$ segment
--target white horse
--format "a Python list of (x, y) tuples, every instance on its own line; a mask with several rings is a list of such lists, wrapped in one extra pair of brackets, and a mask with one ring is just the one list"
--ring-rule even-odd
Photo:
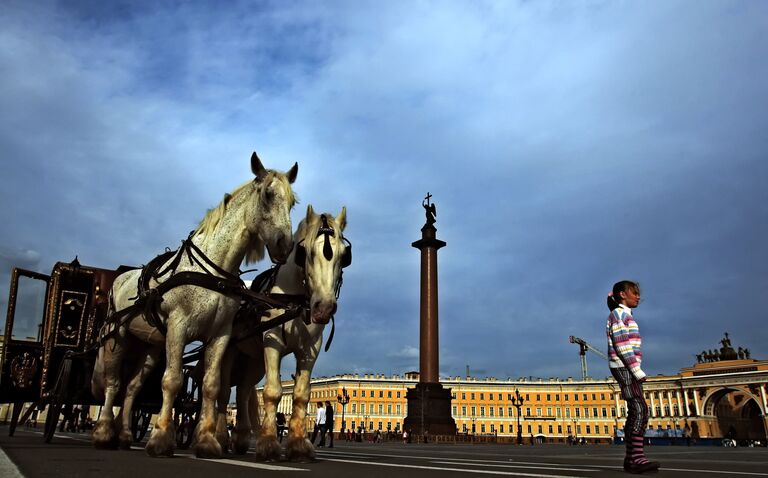
[[(104, 407), (93, 433), (94, 444), (98, 447), (130, 447), (131, 440), (130, 423), (133, 402), (146, 377), (165, 352), (166, 367), (162, 380), (163, 404), (146, 449), (150, 456), (173, 455), (175, 434), (172, 411), (175, 398), (182, 384), (182, 357), (185, 345), (193, 341), (206, 343), (200, 417), (195, 434), (195, 451), (198, 457), (220, 457), (223, 451), (215, 437), (215, 401), (219, 393), (220, 363), (231, 334), (232, 322), (240, 304), (240, 299), (193, 285), (182, 285), (165, 292), (158, 308), (158, 315), (166, 332), (152, 325), (152, 318), (140, 311), (135, 317), (122, 323), (115, 333), (111, 334), (100, 349), (92, 381), (93, 396), (104, 395)], [(237, 273), (244, 259), (248, 262), (263, 259), (265, 246), (273, 261), (283, 262), (293, 248), (290, 212), (295, 203), (295, 197), (290, 185), (295, 181), (298, 170), (297, 163), (286, 173), (265, 169), (255, 152), (251, 158), (251, 168), (256, 178), (226, 195), (219, 206), (209, 211), (191, 237), (192, 243), (199, 251), (182, 248), (157, 270), (163, 274), (150, 280), (149, 287), (155, 287), (176, 274), (184, 272), (204, 272), (220, 277)], [(115, 279), (111, 293), (112, 311), (119, 311), (131, 306), (136, 298), (141, 270), (125, 272)], [(121, 386), (121, 369), (124, 356), (139, 345), (145, 348), (144, 356), (135, 367), (128, 382), (121, 412), (121, 424), (114, 420), (112, 408)], [(200, 256), (199, 252), (209, 259), (212, 266)], [(174, 263), (174, 257), (180, 255), (182, 259)], [(172, 271), (165, 271), (170, 263)]]
[[(222, 371), (222, 385), (218, 403), (219, 409), (218, 437), (223, 446), (227, 445), (226, 418), (225, 412), (231, 384), (237, 386), (237, 424), (233, 434), (234, 451), (241, 454), (247, 452), (252, 428), (257, 430), (258, 410), (254, 387), (263, 378), (266, 367), (265, 404), (265, 422), (257, 439), (256, 454), (259, 459), (276, 459), (280, 457), (280, 445), (277, 438), (276, 419), (276, 407), (282, 396), (280, 372), (281, 358), (292, 352), (296, 359), (296, 368), (293, 401), (286, 452), (290, 460), (301, 460), (315, 458), (314, 446), (306, 437), (305, 417), (309, 398), (311, 373), (322, 345), (324, 328), (336, 311), (337, 293), (341, 285), (342, 268), (351, 264), (351, 246), (342, 235), (346, 225), (346, 208), (335, 218), (329, 213), (317, 215), (309, 205), (306, 216), (299, 225), (293, 239), (296, 247), (285, 265), (280, 266), (271, 293), (306, 296), (310, 305), (308, 325), (302, 316), (267, 331), (264, 337), (231, 345), (225, 354)], [(263, 320), (268, 320), (281, 314), (283, 309), (271, 309)]]

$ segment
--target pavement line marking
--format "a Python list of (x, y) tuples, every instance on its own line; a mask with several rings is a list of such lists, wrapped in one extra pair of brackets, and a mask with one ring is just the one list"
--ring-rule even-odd
[(768, 473), (752, 472), (729, 471), (719, 470), (690, 469), (670, 468), (664, 467), (662, 466), (659, 471), (679, 471), (683, 472), (704, 473), (730, 474), (741, 475), (764, 476), (768, 476)]
[(17, 467), (10, 459), (0, 447), (0, 476), (3, 476), (5, 478), (24, 478), (24, 476)]
[[(477, 466), (508, 468), (514, 468), (535, 469), (542, 470), (541, 466), (524, 465), (506, 464), (494, 464), (472, 463), (472, 465)], [(547, 467), (544, 470), (570, 471), (593, 472), (598, 470), (591, 469), (575, 468)], [(455, 461), (432, 461), (432, 463), (454, 465), (467, 465), (469, 464)]]
[(339, 459), (324, 459), (327, 461), (368, 465), (379, 466), (417, 469), (440, 471), (448, 471), (464, 473), (487, 474), (498, 475), (521, 476), (539, 478), (582, 478), (575, 476), (561, 475), (539, 474), (504, 471), (488, 470), (479, 470), (455, 468), (415, 465), (363, 461)]
[(310, 469), (289, 467), (250, 462), (227, 459), (201, 459), (190, 455), (186, 458), (208, 462), (219, 463), (237, 466), (274, 471), (310, 471)]

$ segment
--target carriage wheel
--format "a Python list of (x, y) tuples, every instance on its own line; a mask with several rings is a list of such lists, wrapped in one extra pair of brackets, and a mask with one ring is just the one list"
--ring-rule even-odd
[(61, 365), (55, 386), (51, 395), (51, 400), (49, 412), (45, 423), (44, 436), (45, 443), (50, 443), (54, 435), (59, 419), (60, 414), (66, 398), (66, 394), (69, 384), (72, 366), (72, 359), (65, 357)]
[(132, 412), (132, 427), (133, 441), (137, 443), (142, 441), (146, 435), (150, 424), (152, 413), (139, 409), (134, 409)]
[(198, 411), (186, 412), (188, 411), (183, 411), (176, 414), (175, 420), (176, 428), (176, 438), (177, 448), (182, 449), (188, 449), (191, 445), (198, 419)]

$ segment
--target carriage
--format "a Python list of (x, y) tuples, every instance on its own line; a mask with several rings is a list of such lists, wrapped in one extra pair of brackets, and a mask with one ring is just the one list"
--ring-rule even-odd
[[(102, 405), (101, 401), (92, 396), (90, 383), (100, 339), (99, 332), (108, 318), (107, 295), (115, 278), (132, 267), (122, 266), (112, 270), (81, 265), (77, 259), (69, 263), (57, 262), (49, 275), (18, 268), (12, 269), (7, 315), (0, 359), (0, 403), (13, 405), (9, 433), (12, 437), (18, 425), (26, 422), (34, 412), (49, 409), (44, 428), (44, 441), (50, 442), (58, 425), (70, 415), (74, 406)], [(195, 366), (202, 354), (199, 347), (188, 351), (184, 357), (183, 385), (174, 404), (177, 447), (189, 448), (200, 408), (200, 388)], [(161, 384), (163, 366), (153, 371), (139, 395), (131, 417), (134, 442), (142, 441), (148, 430), (151, 415), (158, 412), (162, 403)], [(276, 305), (273, 299), (266, 306), (260, 302), (267, 299), (251, 293), (248, 301), (243, 301), (240, 320), (246, 321), (262, 308)], [(244, 333), (250, 336), (277, 322), (291, 320), (297, 313), (289, 302), (289, 313), (261, 327), (248, 327)], [(25, 403), (29, 405), (22, 413)]]
[[(19, 423), (25, 423), (32, 414), (49, 408), (44, 430), (45, 443), (51, 441), (63, 411), (65, 421), (75, 405), (85, 406), (101, 405), (90, 393), (90, 382), (98, 344), (98, 333), (107, 316), (107, 294), (116, 276), (132, 268), (123, 266), (113, 270), (84, 266), (76, 259), (69, 263), (57, 262), (50, 275), (17, 268), (12, 269), (7, 316), (0, 359), (0, 403), (13, 404), (9, 433), (12, 437)], [(141, 441), (148, 430), (151, 414), (158, 411), (162, 400), (159, 384), (162, 373), (162, 368), (149, 379), (150, 386), (143, 389), (132, 415), (134, 440)], [(199, 405), (197, 398), (199, 388), (191, 376), (193, 353), (185, 361), (185, 385), (176, 402), (177, 418), (181, 424), (195, 420)], [(188, 446), (191, 438), (185, 427), (179, 427), (178, 443), (180, 447)], [(27, 402), (32, 404), (22, 414), (22, 409)]]

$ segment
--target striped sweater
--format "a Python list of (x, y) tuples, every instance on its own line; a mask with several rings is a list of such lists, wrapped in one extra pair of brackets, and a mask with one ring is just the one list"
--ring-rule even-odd
[(631, 314), (631, 309), (621, 305), (610, 313), (607, 322), (606, 330), (608, 341), (609, 367), (614, 368), (626, 367), (632, 373), (637, 380), (642, 380), (646, 375), (641, 368), (642, 355), (641, 348), (641, 338), (638, 327)]

